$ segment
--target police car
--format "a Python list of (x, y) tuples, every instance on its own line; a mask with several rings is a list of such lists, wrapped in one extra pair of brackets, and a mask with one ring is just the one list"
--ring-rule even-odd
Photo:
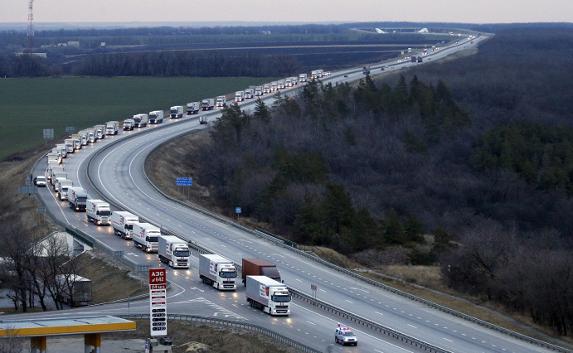
[(352, 345), (357, 346), (358, 341), (356, 337), (350, 328), (342, 324), (338, 323), (335, 332), (335, 343), (343, 345)]

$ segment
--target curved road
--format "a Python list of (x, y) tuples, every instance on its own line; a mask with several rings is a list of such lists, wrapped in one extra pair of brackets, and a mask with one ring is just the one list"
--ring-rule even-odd
[[(318, 284), (317, 298), (452, 352), (543, 352), (539, 348), (438, 311), (359, 281), (234, 227), (223, 223), (167, 199), (151, 185), (144, 172), (145, 159), (156, 146), (181, 134), (203, 128), (194, 117), (175, 122), (170, 120), (161, 127), (154, 126), (139, 132), (126, 133), (120, 138), (108, 139), (86, 149), (99, 153), (79, 153), (66, 160), (65, 166), (71, 173), (75, 185), (82, 185), (92, 196), (99, 195), (121, 208), (131, 211), (148, 221), (167, 229), (182, 238), (199, 244), (240, 263), (242, 257), (264, 257), (276, 263), (289, 286), (310, 294), (310, 283)], [(282, 325), (292, 335), (302, 332), (311, 346), (323, 348), (332, 344), (325, 339), (332, 335), (335, 319), (295, 304), (292, 317), (286, 320), (270, 319), (261, 313), (254, 313), (235, 299), (243, 294), (219, 293), (201, 285), (192, 270), (185, 274), (170, 270), (170, 278), (180, 290), (173, 296), (182, 298), (170, 302), (169, 311), (179, 304), (186, 308), (188, 303), (205, 301), (223, 308), (233, 315), (251, 320), (255, 317)], [(67, 222), (90, 232), (94, 231), (101, 242), (142, 264), (157, 262), (156, 257), (135, 250), (131, 244), (113, 236), (109, 227), (97, 227), (86, 224), (84, 214), (76, 214), (67, 209), (60, 209), (61, 216)], [(373, 352), (394, 352), (413, 351), (365, 332), (358, 332), (361, 343), (358, 351)], [(332, 82), (356, 80), (363, 74), (349, 72), (347, 77), (340, 75), (327, 80)], [(450, 52), (476, 45), (481, 39), (475, 39), (472, 44), (468, 39)], [(386, 71), (413, 65), (409, 63), (386, 65)], [(447, 49), (434, 54), (434, 60), (449, 54)], [(212, 120), (218, 118), (219, 112), (210, 112), (207, 119)], [(50, 197), (44, 191), (43, 198)]]

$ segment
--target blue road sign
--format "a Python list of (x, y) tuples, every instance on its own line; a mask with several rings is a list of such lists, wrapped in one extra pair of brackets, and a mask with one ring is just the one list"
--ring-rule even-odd
[(192, 178), (190, 177), (179, 177), (177, 178), (176, 179), (176, 185), (179, 186), (192, 186)]
[(235, 207), (235, 213), (237, 214), (241, 214), (242, 212), (242, 211), (241, 207)]

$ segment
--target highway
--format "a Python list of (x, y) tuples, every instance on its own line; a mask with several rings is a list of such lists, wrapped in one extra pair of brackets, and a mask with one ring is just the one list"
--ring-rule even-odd
[[(277, 264), (287, 284), (296, 290), (310, 294), (310, 284), (318, 285), (317, 297), (321, 300), (452, 352), (542, 352), (549, 351), (441, 312), (424, 305), (362, 282), (242, 230), (167, 199), (153, 187), (145, 175), (144, 166), (147, 157), (154, 148), (178, 135), (204, 128), (195, 116), (177, 121), (168, 120), (163, 124), (105, 139), (67, 158), (64, 165), (75, 185), (83, 186), (92, 197), (102, 197), (117, 207), (128, 210), (186, 240), (194, 242), (240, 263), (242, 257), (263, 257)], [(193, 266), (190, 271), (168, 271), (173, 288), (168, 312), (217, 314), (239, 320), (247, 320), (273, 326), (283, 334), (299, 339), (306, 344), (321, 350), (329, 349), (342, 350), (341, 346), (333, 346), (332, 335), (337, 319), (295, 302), (290, 319), (272, 318), (247, 306), (241, 289), (236, 293), (220, 293), (200, 283)], [(145, 254), (134, 248), (132, 243), (114, 236), (111, 227), (98, 227), (87, 223), (83, 213), (74, 213), (62, 202), (57, 201), (48, 190), (40, 190), (39, 194), (50, 214), (62, 223), (81, 229), (109, 249), (142, 266), (159, 265), (156, 255)], [(370, 332), (358, 331), (360, 347), (344, 348), (344, 351), (363, 352), (412, 352), (416, 350)], [(363, 76), (360, 70), (353, 69), (334, 74), (326, 81), (335, 84), (345, 81), (356, 81)], [(458, 46), (440, 51), (432, 56), (433, 61), (478, 44), (484, 37), (472, 40), (464, 40)], [(385, 65), (385, 72), (403, 69), (417, 64), (404, 62)], [(101, 307), (96, 311), (125, 312), (125, 304), (114, 304)], [(147, 303), (143, 301), (134, 304), (128, 309), (132, 312), (147, 312)], [(219, 116), (220, 112), (208, 112), (208, 118), (211, 122)], [(41, 174), (45, 166), (44, 162), (37, 165), (34, 174)], [(374, 64), (371, 68), (373, 74), (382, 73)], [(266, 97), (265, 102), (271, 105), (273, 97)], [(253, 108), (251, 103), (243, 108)], [(85, 312), (91, 309), (80, 309)]]

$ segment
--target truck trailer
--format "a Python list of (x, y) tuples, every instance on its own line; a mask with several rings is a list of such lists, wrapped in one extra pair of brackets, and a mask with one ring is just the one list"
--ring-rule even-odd
[(148, 123), (149, 119), (148, 114), (136, 114), (131, 118), (133, 119), (135, 123), (134, 126), (138, 128), (146, 127)]
[(69, 305), (73, 307), (90, 305), (92, 298), (92, 283), (90, 279), (74, 274), (61, 274), (56, 276), (56, 282), (61, 290), (58, 294), (58, 301)]
[(270, 278), (278, 282), (282, 282), (281, 279), (280, 274), (275, 264), (263, 259), (243, 258), (242, 261), (242, 281), (245, 286), (246, 284), (246, 276), (265, 276)]
[(110, 221), (116, 235), (121, 237), (125, 239), (132, 239), (132, 232), (134, 224), (139, 222), (139, 217), (129, 212), (125, 211), (114, 211), (111, 216)]
[(213, 110), (215, 106), (215, 100), (211, 98), (210, 99), (206, 99), (202, 100), (201, 105), (201, 109), (204, 111)]
[(199, 254), (199, 273), (200, 277), (204, 283), (212, 286), (220, 290), (236, 290), (236, 284), (237, 270), (233, 262), (217, 254)]
[(286, 285), (265, 276), (247, 276), (246, 281), (246, 294), (247, 300), (252, 307), (257, 308), (273, 316), (277, 315), (286, 316), (290, 315), (290, 307), (291, 295)]
[(138, 222), (133, 224), (132, 237), (135, 246), (149, 253), (153, 252), (157, 252), (158, 248), (158, 239), (161, 234), (159, 228), (151, 224), (147, 223), (142, 223)]
[(190, 253), (189, 248), (186, 242), (173, 235), (160, 235), (159, 238), (158, 254), (160, 261), (169, 265), (170, 267), (174, 268), (189, 269), (189, 259)]
[(95, 199), (87, 199), (86, 202), (86, 215), (88, 222), (92, 222), (97, 225), (110, 225), (110, 220), (111, 212), (110, 205), (106, 202), (101, 200)]

